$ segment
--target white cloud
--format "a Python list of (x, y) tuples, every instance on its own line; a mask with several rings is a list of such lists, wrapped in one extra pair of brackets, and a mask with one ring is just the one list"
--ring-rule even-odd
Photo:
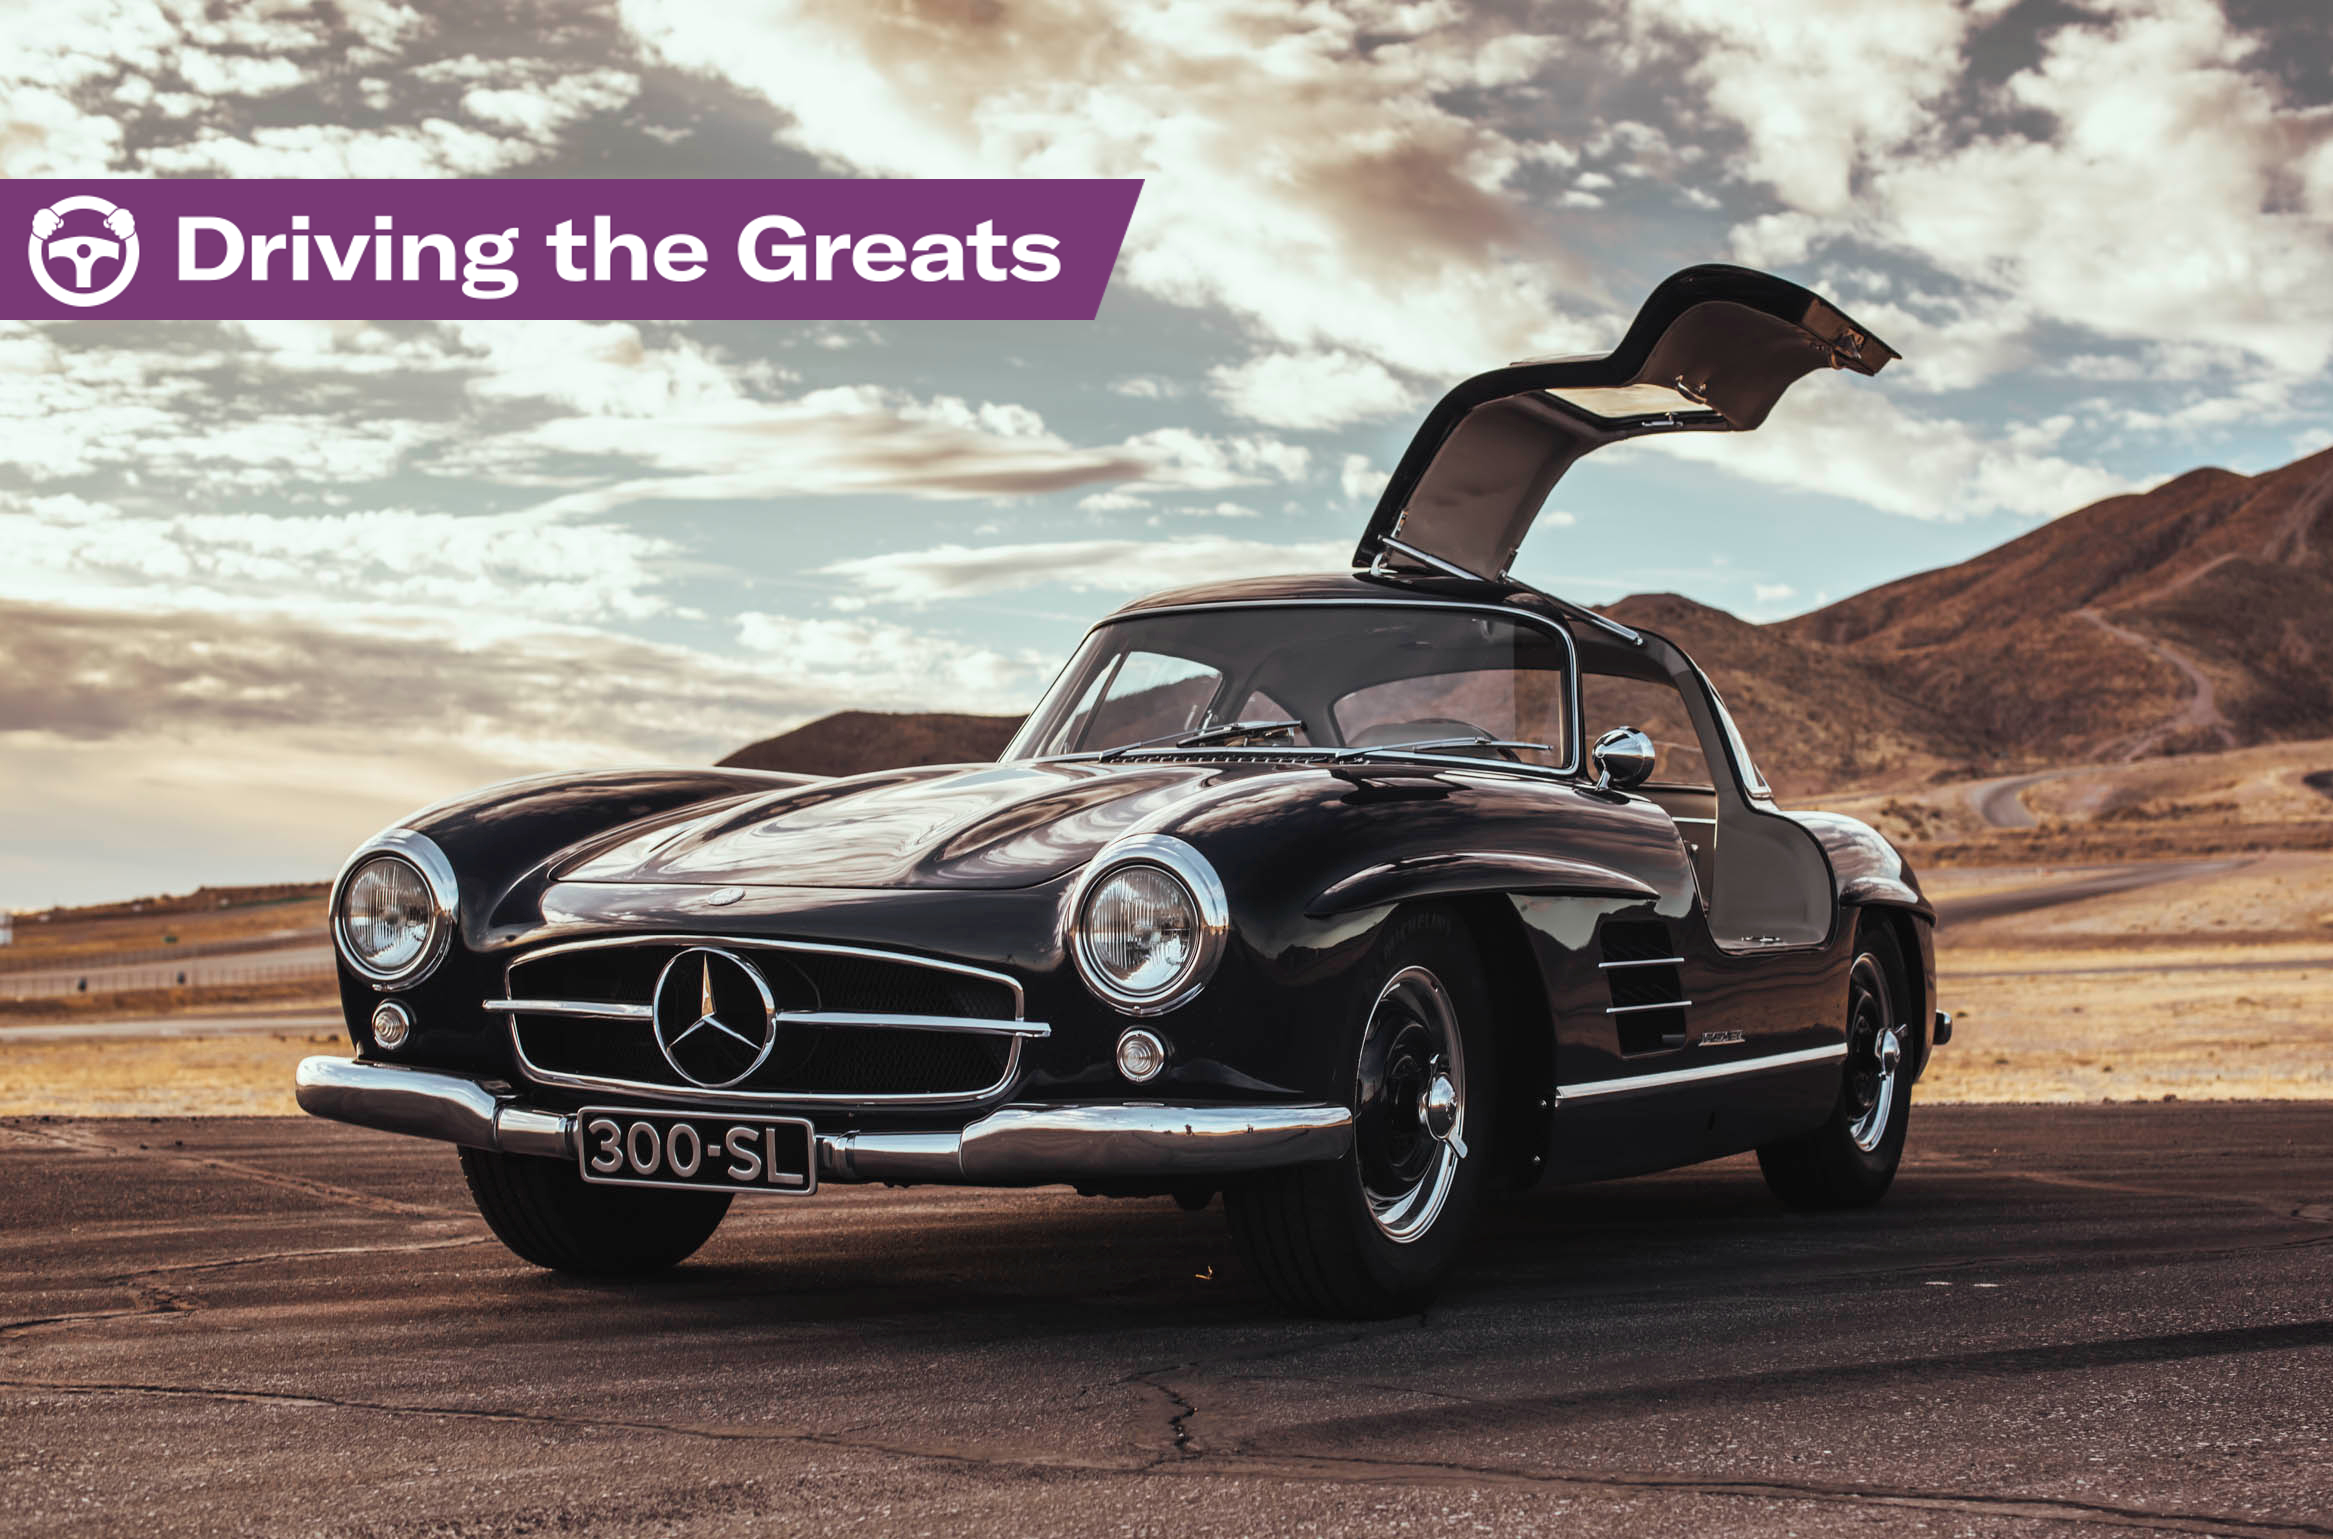
[(1681, 62), (1709, 108), (1734, 122), (1746, 136), (1738, 167), (1744, 175), (1769, 184), (1793, 207), (1830, 215), (1851, 207), (1853, 176), (1867, 160), (1896, 148), (1927, 124), (1930, 104), (1961, 75), (1963, 46), (1981, 11), (2000, 8), (1957, 0), (1892, 0), (1886, 5), (1841, 6), (1825, 0), (1767, 0), (1749, 7), (1727, 0), (1659, 0), (1627, 10), (1640, 36), (1684, 45)]
[(1299, 430), (1325, 430), (1408, 412), (1415, 404), (1415, 393), (1381, 363), (1340, 350), (1301, 353), (1277, 352), (1258, 355), (1239, 364), (1215, 367), (1209, 377), (1215, 398), (1234, 414), (1267, 426)]
[(798, 678), (811, 679), (838, 698), (861, 701), (878, 700), (893, 708), (942, 708), (954, 711), (1002, 713), (1026, 711), (1059, 659), (1006, 655), (989, 648), (875, 619), (798, 618), (749, 611), (736, 617), (740, 642)]
[(1278, 544), (1208, 535), (1153, 540), (1105, 539), (972, 547), (952, 544), (843, 560), (820, 569), (821, 575), (839, 578), (873, 598), (917, 605), (1056, 584), (1078, 590), (1134, 592), (1277, 572), (1344, 568), (1353, 550), (1349, 540)]
[(1366, 454), (1350, 453), (1343, 458), (1339, 475), (1339, 485), (1342, 495), (1349, 501), (1374, 500), (1383, 490), (1389, 474), (1376, 468)]
[(1947, 522), (2002, 510), (2030, 517), (2053, 517), (2109, 495), (2135, 489), (2130, 477), (2045, 452), (2064, 426), (1994, 435), (1952, 418), (1915, 416), (1863, 380), (1819, 374), (1797, 385), (1784, 406), (1755, 433), (1674, 433), (1641, 441), (1654, 450), (1708, 463), (1764, 483), (1856, 500), (1889, 513)]
[[(2220, 347), (2236, 343), (2279, 372), (2314, 375), (2333, 357), (2333, 111), (2291, 104), (2260, 50), (2212, 0), (2084, 0), (2075, 18), (2040, 35), (2038, 60), (1999, 86), (1997, 124), (1979, 127), (1923, 107), (1961, 71), (1960, 41), (1977, 18), (1940, 0), (1840, 13), (1823, 6), (1821, 31), (1895, 34), (1865, 61), (1869, 90), (1828, 91), (1820, 41), (1774, 21), (1774, 7), (1754, 12), (1761, 44), (1718, 43), (1704, 67), (1741, 77), (1711, 100), (1749, 135), (1748, 170), (1771, 183), (1785, 206), (1736, 232), (1736, 255), (1753, 262), (1792, 262), (1827, 244), (1852, 241), (1916, 258), (2018, 316), (2081, 327), (2107, 338)], [(1759, 63), (1780, 63), (1794, 40), (1816, 48), (1814, 89), (1802, 71), (1777, 72), (1758, 84)], [(2015, 367), (2020, 350), (1993, 339), (1990, 368)]]
[(11, 557), (0, 569), (0, 598), (115, 605), (127, 611), (207, 609), (218, 613), (337, 615), (365, 606), (427, 614), (434, 630), (472, 634), (523, 618), (564, 622), (643, 618), (668, 611), (661, 566), (676, 550), (661, 538), (617, 526), (565, 524), (533, 514), (461, 515), (389, 509), (310, 515), (199, 512), (140, 517), (72, 495), (37, 497), (0, 494), (0, 545)]
[(1523, 217), (1509, 189), (1547, 147), (1450, 105), (1469, 93), (1523, 89), (1563, 49), (1560, 37), (1520, 30), (1512, 17), (1439, 4), (1310, 5), (1297, 0), (1197, 0), (1161, 7), (1088, 0), (1028, 0), (1001, 26), (976, 8), (910, 11), (785, 0), (744, 13), (677, 0), (624, 0), (623, 19), (659, 55), (763, 94), (791, 117), (784, 137), (842, 169), (891, 176), (1143, 176), (1147, 181), (1116, 281), (1180, 304), (1224, 309), (1264, 336), (1296, 349), (1343, 348), (1401, 368), (1468, 373), (1490, 359), (1569, 349), (1606, 329), (1566, 319), (1563, 281), (1580, 276)]

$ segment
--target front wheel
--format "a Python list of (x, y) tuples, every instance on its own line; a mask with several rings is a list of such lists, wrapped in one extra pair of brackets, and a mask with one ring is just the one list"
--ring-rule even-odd
[(657, 1190), (587, 1183), (567, 1161), (460, 1148), (460, 1163), (479, 1212), (497, 1238), (517, 1256), (540, 1267), (573, 1274), (617, 1277), (646, 1275), (678, 1264), (699, 1249), (713, 1234), (731, 1203), (729, 1194)]
[(1485, 989), (1475, 948), (1463, 926), (1449, 914), (1428, 910), (1404, 914), (1389, 925), (1378, 945), (1356, 1013), (1360, 1017), (1352, 1080), (1353, 1144), (1340, 1160), (1260, 1174), (1225, 1190), (1226, 1213), (1241, 1255), (1280, 1301), (1301, 1312), (1351, 1318), (1383, 1317), (1422, 1308), (1442, 1277), (1473, 1218), (1487, 1173), (1496, 1077)]
[(1758, 1157), (1769, 1188), (1789, 1207), (1813, 1210), (1849, 1208), (1875, 1204), (1889, 1188), (1899, 1166), (1907, 1134), (1911, 1100), (1910, 1027), (1898, 1005), (1902, 961), (1892, 938), (1883, 932), (1859, 938), (1850, 970), (1846, 1030), (1848, 1051), (1839, 1098), (1826, 1122), (1811, 1132), (1759, 1148)]

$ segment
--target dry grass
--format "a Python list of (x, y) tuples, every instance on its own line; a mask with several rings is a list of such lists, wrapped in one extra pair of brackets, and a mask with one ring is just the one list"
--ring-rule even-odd
[(262, 1006), (309, 1007), (338, 1011), (338, 998), (330, 978), (308, 978), (266, 983), (102, 992), (23, 999), (0, 998), (0, 1025), (17, 1025), (134, 1020), (167, 1015), (214, 1013)]
[[(2260, 856), (2231, 871), (1943, 930), (1938, 956), (1941, 1003), (1956, 1014), (1956, 1040), (1939, 1055), (1921, 1091), (1924, 1099), (1958, 1101), (2065, 1101), (2333, 1097), (2333, 856), (2287, 852)], [(1932, 886), (1935, 896), (1968, 895), (2064, 877), (2064, 871), (1945, 872)]]
[(292, 1089), (294, 1068), (301, 1057), (324, 1053), (347, 1053), (347, 1038), (340, 1033), (243, 1033), (209, 1038), (146, 1038), (0, 1044), (0, 1115), (139, 1116), (187, 1116), (289, 1115), (298, 1112)]
[(288, 931), (310, 941), (326, 935), (325, 902), (319, 894), (222, 909), (43, 922), (23, 916), (15, 923), (15, 943), (0, 954), (14, 965), (69, 962), (152, 950), (171, 945), (189, 947), (208, 943), (263, 940)]

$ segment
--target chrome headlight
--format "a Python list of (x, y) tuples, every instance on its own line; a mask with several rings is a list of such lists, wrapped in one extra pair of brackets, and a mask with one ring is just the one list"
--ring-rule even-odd
[(1145, 835), (1118, 841), (1096, 856), (1073, 900), (1071, 950), (1081, 976), (1095, 993), (1129, 1014), (1156, 1015), (1184, 1003), (1203, 987), (1220, 957), (1229, 928), (1224, 888), (1211, 865), (1189, 844), (1169, 836)]
[(349, 862), (334, 888), (330, 919), (336, 948), (354, 972), (379, 985), (402, 985), (419, 981), (442, 959), (450, 944), (457, 906), (452, 869), (433, 841), (409, 830), (398, 829), (381, 836)]

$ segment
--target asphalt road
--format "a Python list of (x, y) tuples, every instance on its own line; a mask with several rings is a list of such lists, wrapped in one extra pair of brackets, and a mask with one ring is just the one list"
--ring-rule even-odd
[(1969, 782), (1962, 789), (1968, 804), (1988, 826), (2009, 829), (2030, 829), (2039, 826), (2036, 817), (2022, 799), (2023, 792), (2030, 786), (2071, 773), (2069, 769), (2057, 769)]
[(2003, 890), (1933, 900), (1940, 926), (1965, 924), (2122, 893), (2174, 881), (2202, 880), (2249, 865), (2251, 856), (2181, 861), (2142, 861), (2085, 867), (2066, 877)]
[(483, 1237), (444, 1149), (303, 1121), (0, 1123), (0, 1534), (1244, 1535), (1262, 1533), (1868, 1534), (2333, 1533), (2333, 1104), (1919, 1109), (1909, 1167), (1887, 1204), (1865, 1215), (1789, 1216), (1770, 1202), (1747, 1161), (1517, 1200), (1494, 1216), (1461, 1282), (1426, 1317), (1354, 1327), (1280, 1316), (1235, 1268), (1218, 1213), (1067, 1195), (846, 1189), (738, 1210), (700, 1259), (659, 1284), (577, 1285), (530, 1271)]

